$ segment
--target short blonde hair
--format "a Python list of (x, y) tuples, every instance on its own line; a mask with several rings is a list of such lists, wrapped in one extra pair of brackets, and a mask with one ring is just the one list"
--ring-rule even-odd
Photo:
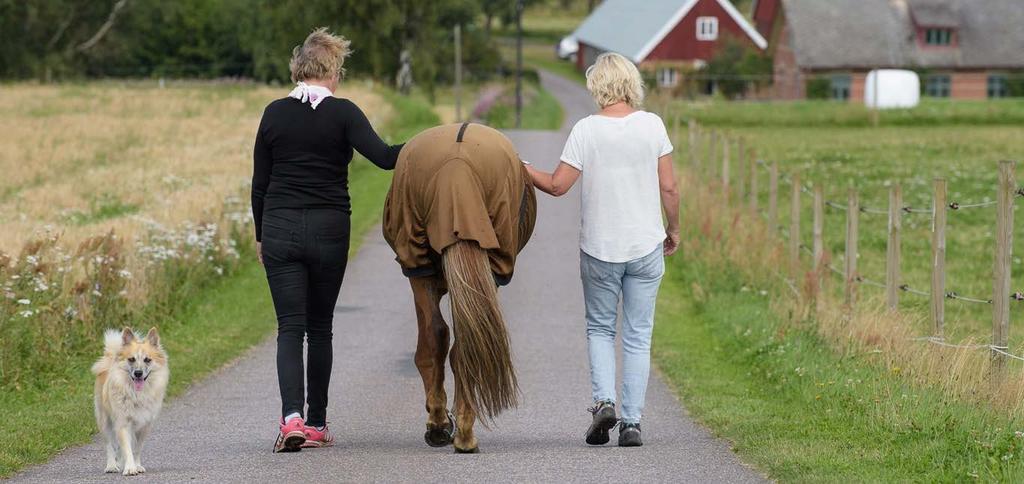
[(312, 79), (319, 80), (325, 80), (337, 76), (340, 81), (344, 74), (343, 66), (345, 59), (350, 53), (350, 41), (344, 37), (330, 33), (325, 26), (312, 31), (302, 44), (294, 48), (289, 64), (292, 82), (298, 82)]
[(594, 64), (586, 70), (586, 83), (589, 91), (601, 108), (620, 102), (624, 102), (635, 108), (640, 108), (644, 98), (644, 88), (642, 79), (638, 69), (630, 60), (620, 54), (608, 52), (598, 56)]

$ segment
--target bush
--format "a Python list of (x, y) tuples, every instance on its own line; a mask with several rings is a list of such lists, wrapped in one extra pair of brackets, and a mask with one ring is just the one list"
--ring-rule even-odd
[(807, 81), (806, 84), (806, 95), (807, 99), (829, 99), (830, 97), (831, 83), (829, 79), (823, 78), (815, 78)]

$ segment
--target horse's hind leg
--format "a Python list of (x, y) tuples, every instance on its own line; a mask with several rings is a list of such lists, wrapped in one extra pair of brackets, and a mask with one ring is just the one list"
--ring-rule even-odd
[(444, 285), (439, 278), (429, 277), (410, 278), (414, 297), (418, 326), (418, 339), (415, 357), (415, 363), (419, 371), (423, 382), (426, 398), (426, 409), (428, 413), (427, 430), (424, 437), (427, 444), (434, 447), (446, 446), (452, 442), (454, 431), (454, 424), (449, 418), (446, 406), (447, 396), (444, 388), (445, 364), (449, 346), (449, 334), (448, 327), (442, 316), (439, 304), (445, 290)]
[[(458, 389), (460, 385), (456, 381), (455, 402), (457, 431), (454, 441), (455, 453), (479, 453), (478, 442), (473, 431), (473, 427), (476, 420), (476, 414), (466, 397)], [(456, 364), (454, 353), (452, 356), (452, 365)], [(455, 345), (459, 344), (458, 338), (456, 338)]]

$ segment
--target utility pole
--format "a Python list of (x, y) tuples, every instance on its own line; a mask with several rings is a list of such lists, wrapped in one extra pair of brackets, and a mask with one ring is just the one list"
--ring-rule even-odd
[(454, 89), (456, 122), (462, 122), (461, 98), (462, 92), (462, 53), (461, 30), (461, 24), (456, 24), (454, 28), (454, 44), (455, 60), (455, 85)]
[(524, 0), (517, 0), (516, 5), (516, 17), (517, 31), (516, 48), (517, 52), (516, 73), (516, 106), (515, 127), (521, 129), (522, 101), (522, 76), (523, 64), (522, 43), (523, 39), (522, 20), (522, 16), (524, 8)]

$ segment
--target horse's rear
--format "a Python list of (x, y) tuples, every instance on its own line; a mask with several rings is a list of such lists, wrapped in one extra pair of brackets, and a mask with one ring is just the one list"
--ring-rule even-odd
[[(519, 392), (511, 357), (507, 330), (498, 301), (496, 286), (508, 283), (512, 276), (516, 257), (531, 236), (537, 211), (533, 187), (511, 142), (502, 133), (482, 125), (454, 124), (428, 129), (408, 142), (400, 155), (384, 212), (384, 233), (413, 289), (419, 330), (416, 363), (423, 379), (427, 400), (428, 419), (425, 439), (431, 446), (443, 446), (453, 441), (457, 452), (476, 452), (477, 442), (472, 429), (475, 420), (490, 421), (503, 410), (516, 406)], [(450, 356), (455, 382), (455, 422), (448, 416), (444, 386), (444, 361), (448, 351), (448, 328), (440, 313), (439, 302), (444, 293), (450, 294), (455, 339)]]

